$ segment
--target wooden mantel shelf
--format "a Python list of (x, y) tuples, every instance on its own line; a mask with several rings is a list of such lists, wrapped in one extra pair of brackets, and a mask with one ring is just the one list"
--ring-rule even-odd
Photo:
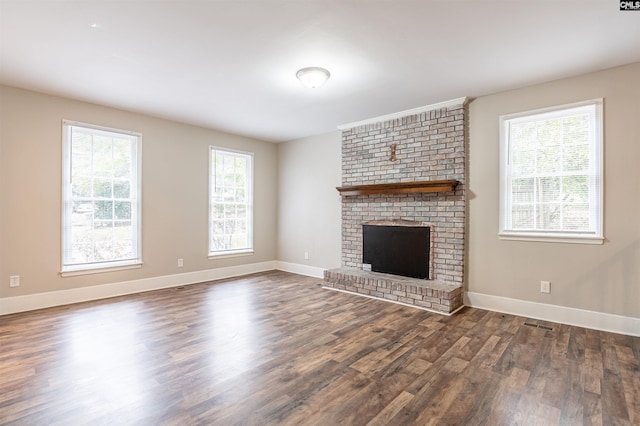
[(351, 196), (377, 194), (394, 194), (417, 193), (445, 192), (454, 191), (459, 181), (455, 180), (433, 180), (429, 181), (406, 182), (398, 183), (359, 185), (340, 187), (335, 188), (340, 192), (340, 196)]

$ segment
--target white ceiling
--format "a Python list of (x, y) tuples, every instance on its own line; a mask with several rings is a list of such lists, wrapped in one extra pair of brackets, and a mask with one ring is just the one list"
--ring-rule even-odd
[[(336, 130), (336, 126), (465, 96), (475, 97), (508, 89), (640, 61), (640, 12), (620, 12), (618, 0), (182, 0), (129, 1), (107, 0), (0, 0), (0, 83), (139, 112), (270, 141), (278, 142)], [(297, 69), (309, 66), (326, 67), (333, 75), (324, 87), (306, 90), (294, 77)]]

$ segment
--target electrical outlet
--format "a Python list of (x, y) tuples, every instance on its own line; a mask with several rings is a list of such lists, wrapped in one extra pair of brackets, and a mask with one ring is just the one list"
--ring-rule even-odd
[(541, 281), (540, 284), (540, 292), (545, 293), (550, 293), (550, 282), (548, 281)]
[(309, 253), (305, 251), (304, 254), (304, 258), (305, 260), (309, 260)]
[(178, 258), (177, 261), (177, 266), (181, 268), (182, 266), (183, 268), (184, 263), (182, 258)]
[(18, 275), (14, 276), (10, 276), (10, 280), (9, 285), (11, 287), (16, 287), (20, 286), (20, 276)]

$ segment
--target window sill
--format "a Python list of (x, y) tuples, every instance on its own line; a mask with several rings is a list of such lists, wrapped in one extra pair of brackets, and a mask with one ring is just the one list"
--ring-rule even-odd
[(248, 249), (246, 250), (230, 251), (224, 252), (214, 253), (216, 254), (209, 253), (208, 258), (209, 260), (213, 260), (227, 258), (239, 257), (246, 256), (250, 256), (254, 255), (254, 249)]
[(80, 268), (70, 268), (64, 269), (59, 273), (61, 277), (70, 277), (75, 276), (95, 274), (111, 272), (134, 269), (138, 269), (142, 267), (142, 262), (137, 262), (132, 264), (125, 264), (116, 266), (104, 267)]
[(564, 234), (552, 235), (546, 234), (544, 235), (532, 233), (499, 233), (500, 240), (517, 241), (542, 242), (561, 243), (578, 244), (601, 245), (604, 243), (604, 237), (593, 235), (584, 235)]

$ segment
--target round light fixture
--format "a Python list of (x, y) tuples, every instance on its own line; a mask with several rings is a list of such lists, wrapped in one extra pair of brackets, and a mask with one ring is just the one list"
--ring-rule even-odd
[(299, 70), (296, 74), (296, 76), (302, 83), (304, 85), (309, 88), (316, 88), (320, 87), (327, 81), (330, 76), (329, 71), (323, 68), (317, 67), (308, 67)]

